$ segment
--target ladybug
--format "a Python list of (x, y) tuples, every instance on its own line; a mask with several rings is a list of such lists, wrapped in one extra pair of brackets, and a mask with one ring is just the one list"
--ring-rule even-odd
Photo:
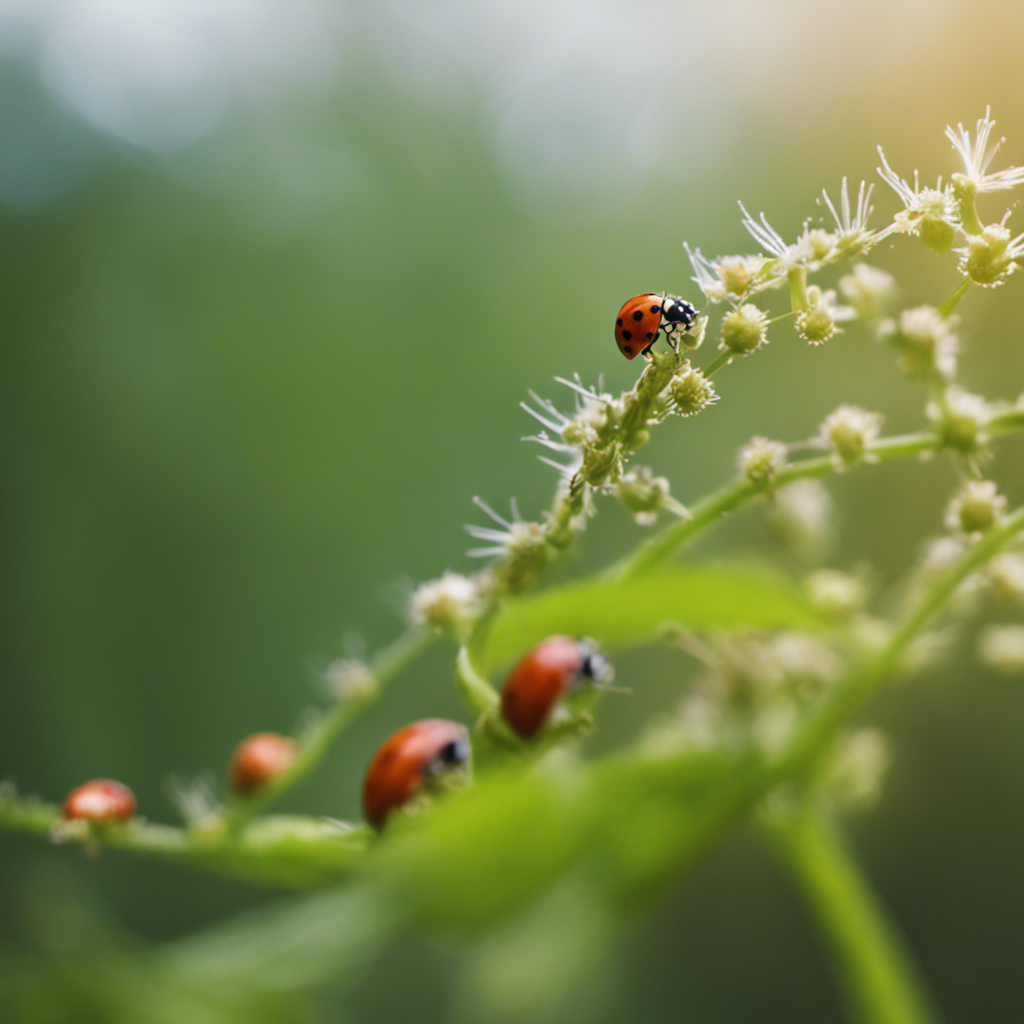
[(291, 768), (296, 759), (296, 749), (294, 740), (274, 733), (257, 733), (243, 740), (234, 751), (229, 767), (228, 775), (230, 788), (237, 795), (242, 796), (258, 790)]
[(684, 331), (689, 330), (696, 321), (697, 311), (691, 304), (677, 297), (652, 293), (644, 293), (629, 299), (618, 312), (615, 329), (615, 339), (619, 349), (626, 358), (631, 360), (641, 353), (647, 354), (662, 331), (674, 348), (671, 336), (680, 324)]
[(530, 739), (544, 727), (562, 696), (581, 689), (588, 682), (611, 680), (611, 666), (591, 641), (564, 636), (552, 636), (543, 641), (529, 652), (512, 670), (503, 689), (501, 701), (502, 715), (515, 732), (524, 739)]
[(97, 779), (85, 783), (73, 790), (67, 797), (63, 805), (63, 816), (65, 820), (83, 819), (98, 824), (106, 824), (129, 821), (134, 815), (136, 810), (136, 800), (130, 789), (115, 780)]
[(393, 734), (378, 750), (370, 764), (365, 777), (363, 793), (363, 807), (367, 819), (374, 828), (381, 829), (392, 811), (404, 805), (424, 789), (436, 789), (445, 777), (468, 768), (470, 749), (467, 729), (461, 724), (441, 719), (427, 719), (413, 723)]

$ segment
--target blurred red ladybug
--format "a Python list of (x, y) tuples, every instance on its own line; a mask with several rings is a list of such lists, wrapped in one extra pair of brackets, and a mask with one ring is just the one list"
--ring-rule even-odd
[(295, 743), (291, 738), (272, 733), (258, 733), (245, 738), (235, 749), (229, 766), (228, 775), (230, 788), (237, 795), (246, 795), (261, 788), (291, 768), (296, 759), (297, 753)]
[(363, 806), (367, 820), (377, 829), (381, 829), (391, 812), (405, 804), (422, 790), (436, 788), (446, 776), (467, 768), (470, 756), (468, 733), (462, 724), (440, 719), (428, 719), (416, 722), (396, 732), (380, 747), (367, 770), (363, 793)]
[(528, 739), (534, 736), (548, 721), (559, 699), (567, 693), (579, 690), (586, 682), (609, 681), (612, 673), (611, 667), (592, 642), (564, 636), (552, 636), (533, 648), (512, 670), (503, 689), (501, 704), (503, 717), (520, 737)]
[(697, 320), (697, 311), (691, 304), (677, 297), (652, 293), (644, 293), (629, 299), (621, 308), (617, 316), (615, 330), (615, 340), (623, 355), (631, 360), (641, 353), (647, 353), (658, 338), (661, 331), (671, 341), (670, 335), (680, 324), (684, 331), (689, 329)]
[(119, 782), (103, 779), (96, 779), (79, 786), (68, 795), (63, 806), (63, 816), (66, 820), (81, 819), (96, 823), (105, 824), (128, 821), (134, 816), (136, 809), (136, 801), (132, 791)]

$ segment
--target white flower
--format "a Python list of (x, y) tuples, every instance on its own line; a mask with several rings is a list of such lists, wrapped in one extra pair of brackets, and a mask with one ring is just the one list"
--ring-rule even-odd
[(737, 296), (745, 295), (757, 283), (764, 287), (778, 282), (779, 278), (768, 275), (763, 283), (758, 278), (767, 260), (763, 255), (745, 255), (721, 256), (711, 262), (698, 250), (691, 250), (688, 244), (683, 243), (695, 273), (692, 279), (711, 302), (718, 302), (730, 295)]
[(943, 187), (940, 178), (935, 189), (921, 188), (918, 173), (915, 169), (913, 187), (894, 173), (887, 161), (882, 150), (879, 146), (878, 151), (883, 167), (876, 169), (885, 182), (891, 186), (906, 208), (895, 216), (893, 230), (903, 233), (920, 235), (925, 242), (937, 252), (947, 252), (952, 245), (954, 229), (959, 225), (957, 206), (950, 186)]
[(985, 117), (977, 121), (974, 143), (969, 132), (959, 123), (956, 130), (951, 127), (946, 127), (945, 134), (963, 160), (965, 167), (964, 177), (973, 184), (977, 192), (990, 192), (1010, 189), (1024, 183), (1024, 167), (1012, 167), (990, 174), (985, 172), (1005, 138), (998, 139), (990, 147), (988, 138), (996, 122), (990, 118), (990, 108), (986, 107)]
[(952, 378), (956, 372), (959, 347), (957, 336), (951, 331), (952, 319), (944, 318), (933, 306), (923, 305), (902, 312), (896, 325), (885, 324), (886, 331), (901, 352), (904, 371), (917, 376), (927, 377), (936, 371), (946, 379)]
[(822, 291), (818, 286), (812, 285), (807, 290), (807, 307), (798, 314), (796, 320), (796, 331), (802, 339), (815, 346), (822, 344), (841, 330), (836, 326), (837, 321), (845, 321), (854, 319), (856, 315), (852, 308), (837, 305), (835, 290)]
[(359, 701), (373, 696), (377, 692), (379, 684), (371, 667), (363, 660), (356, 658), (345, 658), (330, 662), (324, 674), (324, 682), (328, 693), (338, 701)]
[(944, 443), (967, 453), (972, 452), (988, 441), (988, 428), (994, 411), (983, 397), (968, 392), (954, 384), (946, 389), (944, 402), (932, 401), (926, 407), (926, 413), (939, 432)]
[(843, 298), (863, 320), (875, 320), (881, 315), (890, 301), (896, 295), (896, 282), (892, 275), (882, 270), (863, 263), (858, 263), (853, 266), (851, 274), (843, 276), (839, 282), (839, 291)]
[(979, 235), (968, 236), (966, 246), (956, 250), (961, 256), (959, 267), (961, 272), (983, 287), (997, 287), (1024, 262), (1024, 232), (1013, 239), (1005, 223), (1011, 211), (1007, 211), (1000, 223), (985, 226)]
[(979, 654), (982, 661), (997, 670), (1008, 675), (1024, 675), (1024, 626), (1020, 625), (989, 626), (979, 639)]
[(839, 570), (824, 568), (811, 573), (807, 578), (806, 585), (809, 597), (815, 608), (831, 618), (840, 619), (846, 618), (863, 608), (868, 598), (867, 588), (863, 580), (857, 576)]
[(608, 423), (610, 411), (614, 410), (614, 401), (611, 395), (584, 386), (577, 375), (574, 381), (556, 377), (556, 381), (573, 390), (575, 406), (572, 417), (563, 413), (550, 401), (539, 396), (532, 390), (528, 392), (537, 409), (522, 401), (519, 406), (556, 436), (550, 436), (546, 429), (522, 439), (537, 443), (566, 457), (566, 461), (560, 462), (545, 456), (537, 456), (541, 461), (557, 470), (564, 480), (571, 479), (581, 468), (583, 460), (582, 447), (591, 445), (598, 439), (598, 434)]
[(837, 408), (825, 418), (819, 429), (819, 438), (832, 451), (832, 459), (837, 469), (844, 469), (870, 457), (869, 446), (878, 437), (883, 419), (880, 414), (867, 411), (857, 406), (844, 404)]
[(687, 362), (672, 379), (668, 389), (669, 397), (673, 411), (683, 416), (690, 416), (717, 402), (718, 398), (712, 382), (698, 369), (694, 368)]
[(767, 221), (762, 211), (759, 222), (754, 220), (741, 201), (739, 205), (744, 215), (742, 224), (751, 235), (776, 262), (772, 272), (782, 275), (795, 267), (810, 264), (814, 259), (814, 252), (809, 238), (805, 235), (795, 245), (788, 245)]
[(543, 529), (539, 523), (523, 521), (520, 516), (518, 506), (514, 498), (511, 502), (512, 521), (504, 519), (479, 497), (474, 497), (473, 502), (503, 529), (483, 527), (470, 524), (464, 528), (471, 536), (491, 543), (488, 547), (469, 549), (468, 554), (472, 557), (486, 557), (501, 556), (511, 558), (529, 557), (540, 550), (545, 542)]
[(741, 473), (754, 483), (763, 485), (772, 483), (777, 471), (785, 465), (787, 454), (786, 444), (759, 435), (752, 438), (739, 452), (737, 458), (737, 466)]
[(832, 517), (832, 497), (820, 480), (805, 477), (787, 485), (777, 492), (771, 512), (771, 523), (784, 541), (803, 557), (809, 558), (816, 557), (827, 544)]
[(873, 187), (862, 181), (858, 193), (858, 198), (855, 212), (851, 210), (847, 179), (843, 177), (840, 193), (840, 212), (837, 212), (827, 193), (823, 189), (822, 196), (831, 213), (836, 225), (837, 231), (834, 237), (834, 246), (837, 251), (844, 254), (851, 254), (865, 251), (880, 238), (868, 230), (867, 221), (873, 210), (870, 200)]
[(722, 319), (719, 349), (728, 349), (738, 354), (749, 354), (767, 343), (767, 328), (769, 321), (765, 313), (752, 304), (747, 303), (735, 309)]
[(969, 480), (951, 501), (946, 514), (946, 524), (949, 529), (962, 531), (967, 536), (978, 535), (991, 527), (1002, 517), (1007, 505), (1007, 498), (999, 493), (995, 483), (988, 480)]
[(995, 594), (999, 599), (1008, 602), (1024, 602), (1024, 555), (1017, 552), (1007, 552), (992, 560), (987, 570), (987, 574)]
[(409, 619), (416, 625), (428, 625), (447, 632), (456, 632), (474, 619), (480, 608), (479, 586), (475, 580), (455, 572), (446, 572), (438, 579), (421, 584), (414, 592), (409, 603)]

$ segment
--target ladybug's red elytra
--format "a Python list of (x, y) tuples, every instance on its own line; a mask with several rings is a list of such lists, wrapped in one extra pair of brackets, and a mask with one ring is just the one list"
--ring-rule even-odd
[(381, 745), (370, 764), (364, 781), (363, 802), (365, 817), (374, 828), (381, 829), (392, 812), (406, 803), (424, 788), (432, 788), (446, 776), (467, 767), (470, 756), (468, 731), (462, 724), (442, 719), (426, 719), (411, 724), (395, 733)]
[(96, 779), (85, 783), (73, 790), (67, 797), (63, 805), (63, 817), (67, 820), (81, 819), (100, 824), (129, 821), (134, 815), (136, 810), (136, 798), (129, 788), (118, 782), (106, 779)]
[(628, 300), (621, 308), (617, 316), (615, 330), (615, 340), (623, 355), (631, 360), (639, 354), (648, 352), (662, 331), (672, 344), (671, 335), (679, 325), (684, 331), (689, 330), (697, 320), (697, 311), (691, 304), (678, 297), (653, 293), (643, 293)]
[(546, 724), (560, 698), (568, 692), (578, 689), (587, 681), (605, 681), (611, 677), (611, 667), (592, 642), (565, 636), (552, 636), (538, 644), (513, 668), (503, 689), (501, 703), (503, 717), (516, 733), (525, 739), (534, 737)]
[(234, 752), (229, 766), (228, 775), (230, 788), (237, 795), (245, 795), (254, 792), (291, 768), (297, 757), (296, 745), (293, 739), (273, 733), (258, 733), (248, 737), (239, 744)]

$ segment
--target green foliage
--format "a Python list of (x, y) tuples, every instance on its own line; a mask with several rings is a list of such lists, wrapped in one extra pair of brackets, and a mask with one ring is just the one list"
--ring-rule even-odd
[(629, 648), (654, 641), (672, 629), (813, 628), (818, 622), (806, 600), (794, 586), (771, 571), (743, 566), (705, 566), (685, 565), (656, 570), (628, 579), (597, 578), (546, 590), (534, 597), (518, 598), (506, 602), (490, 626), (481, 663), (488, 671), (510, 663), (545, 637), (554, 633), (591, 637), (610, 649)]

